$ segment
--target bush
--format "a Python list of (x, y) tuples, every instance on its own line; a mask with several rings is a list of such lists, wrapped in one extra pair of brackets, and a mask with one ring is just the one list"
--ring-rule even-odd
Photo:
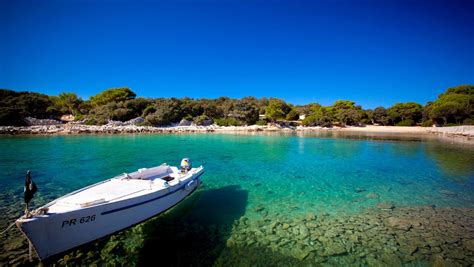
[(200, 115), (202, 116), (199, 116), (193, 119), (194, 124), (199, 125), (199, 126), (204, 125), (206, 126), (212, 124), (212, 119), (211, 119), (205, 115)]
[(298, 120), (299, 118), (299, 116), (295, 109), (291, 109), (289, 113), (286, 116), (286, 120)]
[(164, 116), (163, 115), (156, 112), (152, 114), (148, 114), (150, 115), (146, 116), (145, 121), (152, 125), (153, 126), (165, 126), (170, 124), (171, 122), (166, 118), (168, 117)]
[(464, 120), (463, 123), (465, 125), (474, 125), (474, 118), (468, 118)]
[(254, 124), (261, 126), (266, 126), (267, 124), (268, 123), (264, 120), (259, 120)]
[(83, 123), (86, 125), (97, 125), (97, 121), (94, 119), (88, 119)]
[(423, 127), (432, 127), (434, 123), (430, 118), (429, 120), (425, 120), (421, 125)]
[(405, 119), (407, 120), (403, 120), (397, 123), (396, 126), (414, 126), (415, 124), (415, 122), (414, 121), (410, 119)]
[(215, 119), (215, 123), (219, 126), (242, 126), (244, 124), (243, 122), (238, 120), (234, 118), (222, 118), (220, 119)]

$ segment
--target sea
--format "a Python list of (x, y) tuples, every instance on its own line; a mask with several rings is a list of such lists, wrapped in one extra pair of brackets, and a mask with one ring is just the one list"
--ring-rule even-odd
[[(119, 174), (162, 164), (179, 165), (182, 158), (190, 158), (194, 167), (205, 166), (201, 187), (192, 195), (172, 209), (145, 222), (52, 259), (45, 265), (114, 265), (143, 266), (152, 263), (170, 266), (430, 266), (436, 263), (471, 266), (474, 262), (474, 145), (426, 135), (415, 135), (320, 132), (316, 133), (266, 134), (153, 134), (131, 135), (0, 136), (0, 231), (24, 213), (23, 187), (26, 170), (30, 170), (38, 191), (32, 202), (32, 207), (38, 207), (69, 192)], [(30, 262), (28, 258), (28, 242), (16, 228), (6, 232), (0, 239), (0, 265), (39, 265), (37, 256)]]

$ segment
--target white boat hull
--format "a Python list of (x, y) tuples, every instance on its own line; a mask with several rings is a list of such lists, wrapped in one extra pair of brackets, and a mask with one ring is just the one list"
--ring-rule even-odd
[(24, 218), (17, 221), (17, 225), (32, 243), (40, 259), (44, 260), (54, 255), (62, 253), (76, 247), (93, 241), (129, 227), (146, 220), (174, 206), (193, 192), (200, 184), (200, 177), (204, 171), (202, 170), (183, 182), (168, 188), (167, 192), (159, 191), (138, 197), (131, 198), (116, 202), (98, 205), (63, 213), (36, 215), (29, 219)]

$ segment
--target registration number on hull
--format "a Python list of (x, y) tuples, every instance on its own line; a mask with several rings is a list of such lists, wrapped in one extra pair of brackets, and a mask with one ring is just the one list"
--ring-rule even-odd
[(96, 219), (96, 215), (94, 214), (95, 215), (81, 217), (80, 219), (75, 218), (67, 220), (64, 220), (62, 223), (62, 228), (68, 226), (74, 226), (77, 224), (82, 224), (94, 221)]

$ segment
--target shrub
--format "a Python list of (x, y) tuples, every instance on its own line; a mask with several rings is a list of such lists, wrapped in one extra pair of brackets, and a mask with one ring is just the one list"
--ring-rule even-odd
[(286, 116), (286, 120), (298, 120), (299, 118), (299, 116), (296, 110), (295, 109), (291, 109), (289, 113)]
[(414, 121), (410, 119), (405, 119), (407, 120), (403, 120), (397, 123), (396, 126), (414, 126), (415, 124), (415, 122)]
[(86, 125), (97, 125), (97, 121), (94, 119), (88, 119), (83, 123)]
[(468, 118), (464, 120), (463, 123), (465, 125), (474, 125), (474, 118)]
[(256, 123), (256, 125), (262, 126), (266, 126), (267, 124), (268, 123), (264, 120), (258, 120)]
[(431, 126), (435, 123), (430, 119), (429, 120), (425, 120), (421, 125), (423, 127), (433, 127)]
[(145, 121), (154, 126), (165, 126), (170, 124), (171, 123), (166, 117), (159, 113), (155, 112), (156, 113), (150, 114), (147, 117), (146, 115)]
[(215, 119), (215, 123), (220, 126), (242, 126), (244, 124), (243, 122), (238, 120), (234, 118), (222, 118), (220, 119)]
[(202, 116), (199, 116), (193, 119), (194, 124), (199, 125), (203, 125), (210, 120), (212, 121), (212, 119), (211, 119), (205, 115), (200, 115)]

